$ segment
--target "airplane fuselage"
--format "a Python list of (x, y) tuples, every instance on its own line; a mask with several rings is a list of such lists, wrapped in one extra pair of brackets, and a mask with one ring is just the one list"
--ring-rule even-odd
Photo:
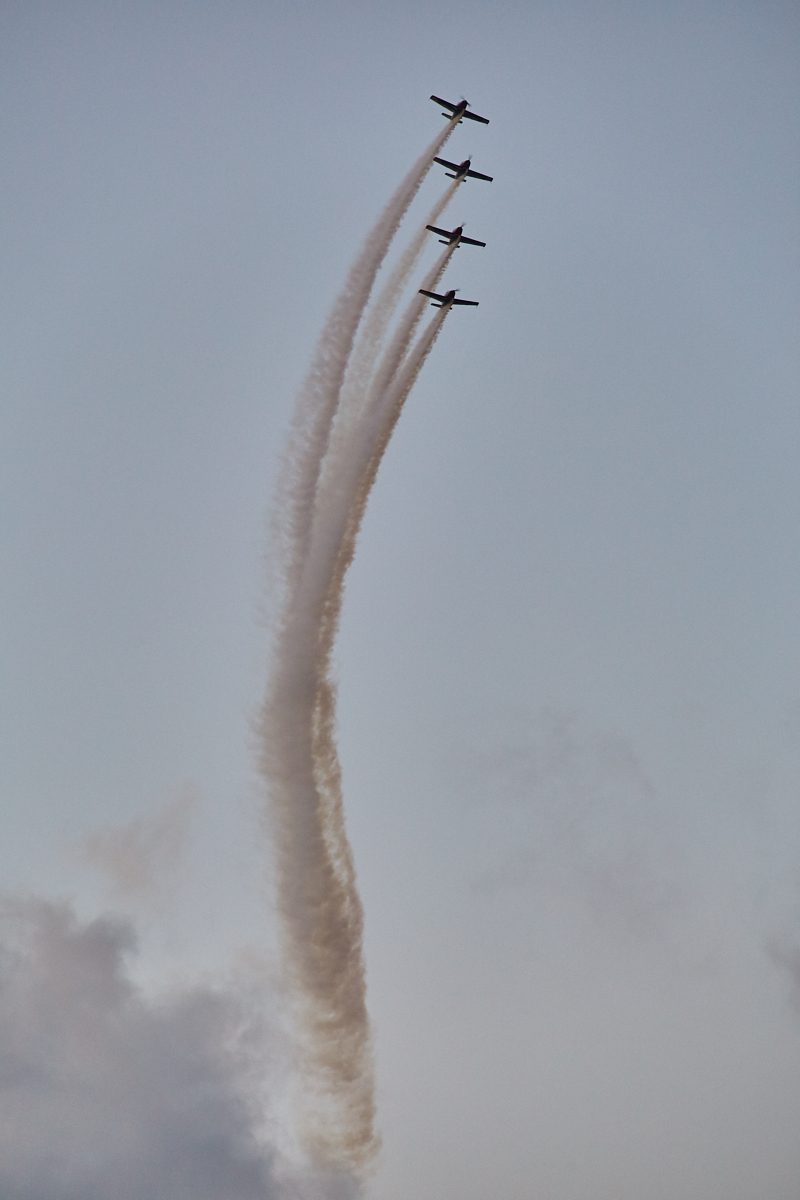
[(465, 180), (470, 169), (472, 160), (468, 159), (458, 164), (453, 164), (453, 170), (446, 172), (447, 177), (452, 178), (459, 182)]

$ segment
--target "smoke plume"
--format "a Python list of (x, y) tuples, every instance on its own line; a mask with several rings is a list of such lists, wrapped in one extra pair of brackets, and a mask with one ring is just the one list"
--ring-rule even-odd
[[(425, 304), (414, 302), (379, 366), (374, 369), (386, 329), (424, 241), (417, 235), (367, 318), (355, 361), (346, 375), (375, 277), (395, 234), (433, 159), (454, 127), (450, 122), (410, 171), (369, 236), (323, 331), (310, 373), (298, 399), (277, 506), (277, 552), (280, 561), (284, 603), (276, 628), (272, 670), (261, 723), (262, 767), (268, 787), (286, 965), (295, 1000), (304, 1144), (316, 1168), (359, 1179), (377, 1151), (372, 1060), (362, 947), (363, 916), (344, 819), (340, 771), (335, 739), (335, 689), (329, 663), (341, 609), (343, 584), (372, 482), (404, 401), (442, 325), (445, 312), (438, 313), (414, 350), (408, 349)], [(453, 193), (451, 185), (433, 211), (436, 219)], [(447, 249), (430, 277), (437, 280), (450, 256)]]

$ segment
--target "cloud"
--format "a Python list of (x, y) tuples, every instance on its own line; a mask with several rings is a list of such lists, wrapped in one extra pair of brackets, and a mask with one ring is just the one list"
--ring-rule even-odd
[(163, 881), (174, 877), (175, 866), (188, 841), (190, 824), (196, 805), (196, 798), (186, 792), (173, 800), (150, 820), (139, 818), (120, 826), (111, 826), (95, 830), (85, 838), (81, 847), (82, 857), (105, 875), (118, 895), (127, 899), (149, 897), (163, 887)]
[(466, 757), (465, 788), (479, 800), (472, 813), (491, 812), (495, 831), (498, 811), (502, 813), (503, 842), (495, 861), (484, 864), (473, 873), (472, 885), (474, 892), (488, 896), (512, 888), (545, 889), (578, 897), (594, 920), (640, 940), (663, 934), (665, 918), (682, 904), (678, 862), (662, 811), (663, 803), (631, 744), (619, 734), (586, 728), (574, 714), (548, 710), (520, 736), (488, 747), (471, 748)]
[(789, 982), (792, 1002), (795, 1008), (800, 1012), (800, 944), (785, 938), (776, 937), (767, 943), (766, 948), (767, 954), (773, 964)]
[(137, 946), (129, 923), (103, 917), (82, 925), (69, 906), (42, 901), (9, 900), (0, 905), (0, 1105), (0, 1195), (6, 1200), (135, 1200), (156, 1196), (163, 1200), (261, 1200), (293, 1194), (279, 1174), (277, 1151), (259, 1140), (248, 1073), (241, 1060), (242, 1031), (248, 1020), (239, 1001), (229, 994), (196, 987), (166, 999), (150, 1000), (132, 984), (125, 965)]

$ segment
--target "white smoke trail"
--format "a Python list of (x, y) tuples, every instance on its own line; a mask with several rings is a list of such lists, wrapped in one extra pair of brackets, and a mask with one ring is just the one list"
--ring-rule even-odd
[(284, 604), (290, 607), (299, 579), (309, 540), (319, 473), (326, 451), (356, 333), (373, 286), (376, 275), (401, 222), (436, 155), (442, 149), (455, 126), (451, 120), (413, 166), (390, 200), (383, 213), (365, 241), (362, 251), (351, 268), (344, 287), (334, 304), (318, 342), (310, 370), (295, 407), (288, 446), (277, 491), (276, 520), (273, 529), (276, 557), (283, 567)]
[(340, 408), (341, 424), (341, 435), (345, 440), (352, 421), (357, 419), (367, 394), (367, 385), (370, 379), (389, 324), (401, 296), (429, 238), (429, 232), (425, 226), (437, 223), (461, 183), (454, 179), (439, 199), (392, 271), (386, 283), (376, 298), (362, 325), (348, 370)]
[[(392, 387), (429, 300), (417, 292), (409, 303), (370, 383), (361, 381), (365, 394), (361, 401), (359, 419), (347, 421), (347, 438), (343, 438), (337, 421), (336, 437), (332, 437), (319, 486), (320, 512), (325, 515), (318, 517), (327, 545), (336, 545), (346, 526), (352, 499), (358, 488), (384, 423), (384, 410), (393, 395)], [(428, 290), (435, 290), (456, 248), (455, 243), (447, 246), (422, 284)]]
[(407, 283), (429, 238), (428, 226), (436, 224), (449, 204), (460, 185), (460, 181), (453, 180), (428, 215), (426, 220), (415, 236), (393, 271), (383, 289), (378, 295), (373, 312), (364, 323), (364, 341), (368, 344), (367, 353), (371, 352), (373, 356), (379, 350), (384, 338), (387, 326), (400, 294)]
[[(317, 683), (314, 702), (313, 749), (318, 792), (326, 818), (325, 833), (332, 859), (339, 863), (339, 872), (352, 906), (346, 914), (351, 937), (360, 947), (363, 919), (356, 889), (352, 858), (344, 827), (341, 776), (336, 744), (336, 690), (331, 671), (331, 657), (340, 619), (346, 573), (352, 561), (367, 502), (381, 462), (407, 397), (438, 335), (448, 310), (443, 308), (435, 317), (411, 354), (391, 390), (383, 411), (383, 421), (375, 424), (373, 444), (361, 443), (367, 456), (352, 462), (351, 478), (354, 482), (349, 506), (338, 514), (338, 531), (332, 529), (328, 545), (331, 552), (329, 583), (323, 612), (319, 621), (316, 664)], [(363, 1092), (358, 1098), (364, 1104), (368, 1098)], [(363, 1042), (355, 1050), (364, 1050)], [(363, 991), (358, 999), (363, 1003)]]
[(269, 788), (277, 867), (278, 905), (282, 919), (286, 962), (297, 1004), (302, 1078), (305, 1094), (304, 1142), (318, 1168), (359, 1177), (376, 1151), (372, 1066), (362, 950), (363, 918), (343, 816), (336, 749), (326, 717), (332, 690), (328, 676), (327, 612), (353, 496), (341, 491), (334, 497), (319, 495), (319, 482), (353, 341), (381, 261), (432, 160), (453, 129), (451, 122), (414, 166), (371, 233), (326, 324), (308, 378), (299, 398), (279, 494), (278, 552), (283, 570), (284, 607), (277, 626), (273, 670), (262, 713), (262, 769)]
[(318, 661), (320, 677), (328, 680), (325, 703), (329, 708), (327, 719), (332, 723), (334, 714), (329, 702), (335, 691), (330, 680), (330, 658), (340, 616), (344, 579), (353, 557), (366, 506), (381, 463), (407, 398), (440, 332), (450, 308), (440, 308), (396, 375), (370, 414), (370, 434), (361, 441), (361, 458), (352, 460), (350, 476), (350, 503), (339, 531), (336, 560), (325, 605), (324, 623), (320, 635)]
[[(355, 544), (375, 477), (405, 401), (435, 341), (448, 309), (439, 312), (401, 369), (400, 364), (427, 303), (427, 298), (418, 295), (411, 303), (385, 358), (377, 381), (383, 380), (383, 390), (370, 389), (370, 406), (359, 426), (352, 433), (347, 455), (339, 460), (335, 481), (329, 475), (329, 485), (315, 521), (313, 551), (309, 559), (329, 582), (318, 633), (316, 668), (317, 687), (313, 737), (316, 780), (320, 793), (326, 797), (323, 809), (327, 817), (326, 834), (331, 855), (339, 862), (342, 875), (354, 881), (353, 865), (344, 829), (340, 770), (334, 734), (336, 693), (330, 670), (330, 661), (342, 605), (344, 577), (355, 553)], [(425, 282), (430, 290), (438, 283), (456, 246), (451, 245), (442, 254)]]
[[(397, 330), (385, 353), (368, 391), (368, 409), (372, 410), (375, 406), (380, 404), (381, 398), (389, 395), (389, 388), (398, 373), (422, 318), (428, 299), (417, 292), (411, 300), (398, 325)], [(426, 291), (436, 290), (457, 246), (455, 242), (447, 246), (422, 284)]]
[[(376, 372), (375, 367), (388, 324), (394, 314), (402, 293), (428, 239), (426, 226), (421, 226), (365, 318), (348, 369), (319, 482), (318, 495), (320, 506), (327, 504), (326, 496), (332, 491), (342, 491), (341, 476), (348, 460), (352, 461), (354, 441), (364, 438), (366, 417), (380, 395), (384, 395), (416, 331), (427, 301), (418, 294), (412, 300)], [(435, 289), (457, 245), (453, 243), (447, 247), (423, 282), (425, 289)], [(429, 214), (425, 225), (435, 224), (459, 185), (456, 181), (450, 185)]]
[[(340, 802), (339, 773), (333, 734), (335, 718), (335, 688), (330, 676), (330, 660), (341, 611), (344, 579), (354, 556), (356, 543), (369, 497), (382, 460), (406, 400), (437, 338), (449, 309), (443, 307), (436, 315), (393, 379), (389, 379), (384, 394), (375, 396), (376, 403), (369, 413), (364, 434), (355, 446), (347, 465), (347, 474), (339, 495), (344, 504), (327, 509), (328, 532), (325, 541), (334, 558), (319, 636), (317, 660), (318, 681), (317, 710), (315, 726), (315, 755), (320, 767), (320, 779), (333, 789), (333, 804)], [(449, 247), (441, 257), (433, 277), (443, 272), (453, 248)], [(416, 302), (408, 309), (417, 323)]]
[[(382, 460), (406, 400), (440, 331), (448, 309), (442, 309), (434, 318), (428, 329), (412, 352), (388, 394), (382, 421), (375, 423), (372, 443), (365, 441), (361, 444), (369, 451), (365, 460), (353, 462), (355, 484), (350, 504), (340, 531), (323, 616), (320, 623), (316, 667), (318, 677), (314, 708), (314, 756), (317, 767), (317, 785), (331, 822), (332, 847), (338, 847), (344, 876), (354, 881), (353, 864), (344, 830), (341, 775), (336, 745), (336, 690), (331, 671), (331, 659), (341, 614), (345, 577), (354, 556), (357, 541), (369, 497)], [(352, 915), (353, 926), (357, 926), (360, 940), (362, 925), (361, 908)]]

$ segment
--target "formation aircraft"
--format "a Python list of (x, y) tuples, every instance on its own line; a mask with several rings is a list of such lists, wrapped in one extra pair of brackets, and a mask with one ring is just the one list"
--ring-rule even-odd
[(481, 123), (489, 124), (489, 119), (468, 111), (468, 102), (463, 98), (458, 104), (454, 104), (435, 95), (431, 95), (430, 99), (450, 111), (441, 113), (450, 120), (457, 118), (459, 124), (465, 117)]
[(431, 225), (426, 225), (426, 229), (442, 236), (438, 239), (444, 244), (452, 245), (453, 243), (457, 246), (463, 243), (480, 247), (485, 247), (487, 243), (468, 237), (463, 234), (463, 225), (459, 225), (452, 230), (447, 230)]
[(435, 157), (434, 162), (451, 169), (445, 173), (449, 177), (462, 182), (466, 177), (492, 181), (493, 177), (481, 173), (471, 169), (471, 160), (467, 159), (459, 164), (456, 164), (440, 157)]
[(453, 288), (444, 294), (441, 294), (423, 289), (419, 289), (419, 293), (432, 299), (432, 307), (448, 308), (454, 305), (462, 305), (477, 306), (480, 302), (460, 299), (456, 297), (456, 292)]

